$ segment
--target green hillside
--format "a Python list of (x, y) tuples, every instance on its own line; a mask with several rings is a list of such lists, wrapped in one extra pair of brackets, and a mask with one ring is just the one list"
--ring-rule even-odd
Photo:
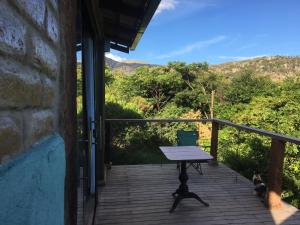
[(236, 62), (232, 62), (216, 65), (209, 66), (213, 72), (224, 74), (228, 78), (232, 77), (232, 76), (236, 75), (245, 70), (249, 70), (260, 76), (269, 76), (273, 80), (277, 81), (281, 81), (288, 77), (294, 76), (295, 74), (300, 73), (300, 57), (273, 56), (269, 57), (263, 57), (247, 60)]
[[(234, 62), (230, 62), (221, 64), (214, 65), (210, 65), (209, 68), (212, 72), (222, 74), (224, 75), (224, 78), (230, 79), (241, 72), (246, 70), (250, 70), (259, 76), (269, 76), (272, 80), (277, 81), (281, 81), (288, 77), (292, 77), (296, 74), (300, 74), (300, 57), (276, 56), (271, 56), (267, 57), (262, 57), (246, 60)], [(137, 68), (144, 66), (156, 66), (147, 63), (138, 61), (122, 62), (118, 62), (108, 58), (106, 58), (106, 62), (109, 68), (113, 70), (117, 70), (121, 71), (125, 73), (129, 73), (133, 71)]]

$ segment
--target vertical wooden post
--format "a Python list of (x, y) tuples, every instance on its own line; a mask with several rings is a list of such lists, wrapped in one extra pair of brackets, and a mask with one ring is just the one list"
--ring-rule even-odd
[(216, 122), (212, 121), (212, 125), (211, 142), (211, 146), (210, 153), (213, 157), (214, 158), (213, 163), (215, 165), (219, 164), (217, 162), (217, 157), (218, 141), (218, 136), (219, 124)]
[(210, 118), (213, 119), (214, 117), (214, 101), (215, 91), (214, 89), (211, 93), (211, 99), (210, 114)]
[(281, 207), (282, 207), (281, 194), (282, 188), (282, 184), (283, 168), (284, 160), (285, 142), (273, 138), (272, 140), (270, 154), (270, 160), (268, 174), (268, 183), (267, 202), (270, 209), (277, 209)]
[(112, 168), (111, 167), (111, 123), (109, 122), (105, 122), (105, 164), (106, 164), (108, 169)]
[(59, 46), (60, 66), (59, 73), (61, 78), (55, 81), (59, 83), (59, 91), (57, 95), (60, 97), (59, 104), (55, 107), (59, 112), (59, 133), (63, 136), (65, 143), (66, 169), (64, 203), (64, 225), (77, 225), (77, 184), (78, 178), (77, 173), (78, 169), (77, 165), (78, 155), (76, 149), (76, 134), (77, 128), (76, 105), (76, 35), (78, 32), (76, 24), (76, 16), (79, 17), (77, 3), (80, 1), (65, 0), (63, 1), (58, 1), (60, 27), (59, 34), (59, 40), (60, 38)]

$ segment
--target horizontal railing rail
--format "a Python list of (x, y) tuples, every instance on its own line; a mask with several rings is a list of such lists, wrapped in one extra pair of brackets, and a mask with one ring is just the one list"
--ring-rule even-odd
[(295, 137), (291, 137), (286, 135), (281, 134), (256, 128), (253, 128), (246, 125), (240, 125), (226, 120), (218, 119), (177, 119), (173, 118), (169, 119), (158, 119), (155, 118), (151, 119), (106, 119), (105, 122), (106, 126), (105, 127), (106, 147), (105, 149), (106, 153), (107, 163), (110, 163), (111, 135), (111, 123), (159, 123), (194, 122), (198, 122), (205, 123), (210, 122), (212, 123), (211, 134), (211, 138), (210, 153), (214, 159), (212, 164), (217, 164), (218, 148), (218, 136), (219, 130), (221, 125), (229, 126), (246, 132), (255, 133), (264, 136), (270, 137), (272, 141), (271, 142), (270, 155), (268, 173), (268, 182), (267, 203), (270, 208), (280, 208), (282, 205), (281, 197), (282, 187), (283, 165), (284, 161), (285, 146), (286, 142), (294, 143), (295, 144), (300, 145), (300, 139)]
[(120, 122), (137, 123), (147, 123), (145, 122), (164, 123), (181, 122), (211, 122), (211, 119), (177, 119), (173, 118), (169, 119), (157, 119), (153, 118), (155, 119), (107, 119), (104, 121), (109, 122)]
[(300, 145), (300, 139), (298, 138), (280, 134), (273, 132), (260, 129), (256, 128), (253, 128), (246, 125), (242, 125), (236, 124), (226, 120), (217, 119), (213, 119), (210, 121), (223, 125), (225, 125), (233, 127), (239, 130), (242, 130), (247, 132), (256, 133), (261, 135), (266, 136), (273, 138), (275, 138), (278, 140), (293, 143), (299, 145)]
[(236, 124), (232, 122), (227, 120), (217, 119), (177, 119), (173, 118), (169, 119), (158, 119), (152, 118), (154, 119), (106, 119), (105, 122), (116, 122), (137, 123), (162, 123), (183, 122), (200, 122), (204, 123), (209, 122), (213, 122), (221, 125), (225, 125), (236, 128), (236, 129), (241, 130), (252, 133), (256, 133), (261, 135), (266, 136), (273, 138), (275, 138), (278, 140), (293, 143), (299, 145), (300, 145), (300, 139), (298, 138), (285, 135), (261, 129), (255, 128), (245, 125), (240, 124)]

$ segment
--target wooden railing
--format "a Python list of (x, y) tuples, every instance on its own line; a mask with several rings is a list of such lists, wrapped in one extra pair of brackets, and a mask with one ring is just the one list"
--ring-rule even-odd
[(145, 123), (160, 123), (183, 122), (203, 122), (201, 123), (212, 122), (211, 140), (211, 144), (210, 153), (214, 159), (212, 164), (217, 165), (218, 157), (218, 132), (220, 128), (220, 125), (230, 126), (240, 130), (252, 133), (256, 133), (260, 135), (270, 137), (271, 139), (271, 144), (269, 164), (268, 172), (267, 195), (267, 203), (269, 208), (273, 209), (282, 207), (281, 195), (282, 189), (283, 164), (284, 162), (285, 145), (287, 141), (288, 142), (300, 145), (300, 138), (291, 137), (272, 132), (250, 127), (245, 125), (238, 125), (226, 120), (216, 119), (105, 119), (106, 129), (106, 145), (105, 149), (106, 153), (106, 163), (110, 163), (111, 135), (111, 124), (114, 123), (120, 123), (120, 122), (144, 124)]
[(210, 119), (106, 119), (105, 122), (110, 122), (108, 123), (117, 122), (135, 123), (145, 123), (149, 122), (156, 123), (163, 123), (180, 122), (209, 122), (212, 120)]
[(209, 119), (106, 119), (105, 122), (105, 162), (108, 167), (110, 167), (111, 163), (111, 152), (112, 146), (111, 138), (112, 124), (115, 123), (133, 123), (137, 124), (156, 123), (163, 123), (182, 122), (200, 122), (204, 123), (212, 121)]
[(247, 127), (249, 126), (235, 124), (229, 121), (217, 119), (211, 119), (212, 124), (211, 147), (211, 154), (217, 162), (218, 137), (218, 131), (220, 125), (224, 125), (236, 128), (236, 129), (248, 132), (255, 133), (272, 138), (271, 139), (271, 144), (269, 164), (268, 172), (267, 195), (267, 203), (270, 209), (280, 208), (282, 205), (281, 197), (282, 189), (282, 184), (283, 168), (285, 148), (285, 143), (288, 142), (300, 145), (300, 138), (291, 137), (255, 128)]

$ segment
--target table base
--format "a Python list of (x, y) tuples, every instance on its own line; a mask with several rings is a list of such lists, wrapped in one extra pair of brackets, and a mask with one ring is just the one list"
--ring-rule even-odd
[(197, 200), (203, 204), (208, 207), (209, 205), (209, 204), (205, 202), (196, 194), (192, 192), (189, 192), (189, 189), (187, 185), (188, 177), (187, 173), (186, 172), (186, 161), (181, 161), (181, 167), (180, 172), (179, 179), (181, 183), (178, 189), (173, 193), (172, 194), (173, 197), (175, 197), (175, 200), (172, 207), (169, 212), (172, 213), (176, 208), (182, 199), (187, 198), (193, 198)]

